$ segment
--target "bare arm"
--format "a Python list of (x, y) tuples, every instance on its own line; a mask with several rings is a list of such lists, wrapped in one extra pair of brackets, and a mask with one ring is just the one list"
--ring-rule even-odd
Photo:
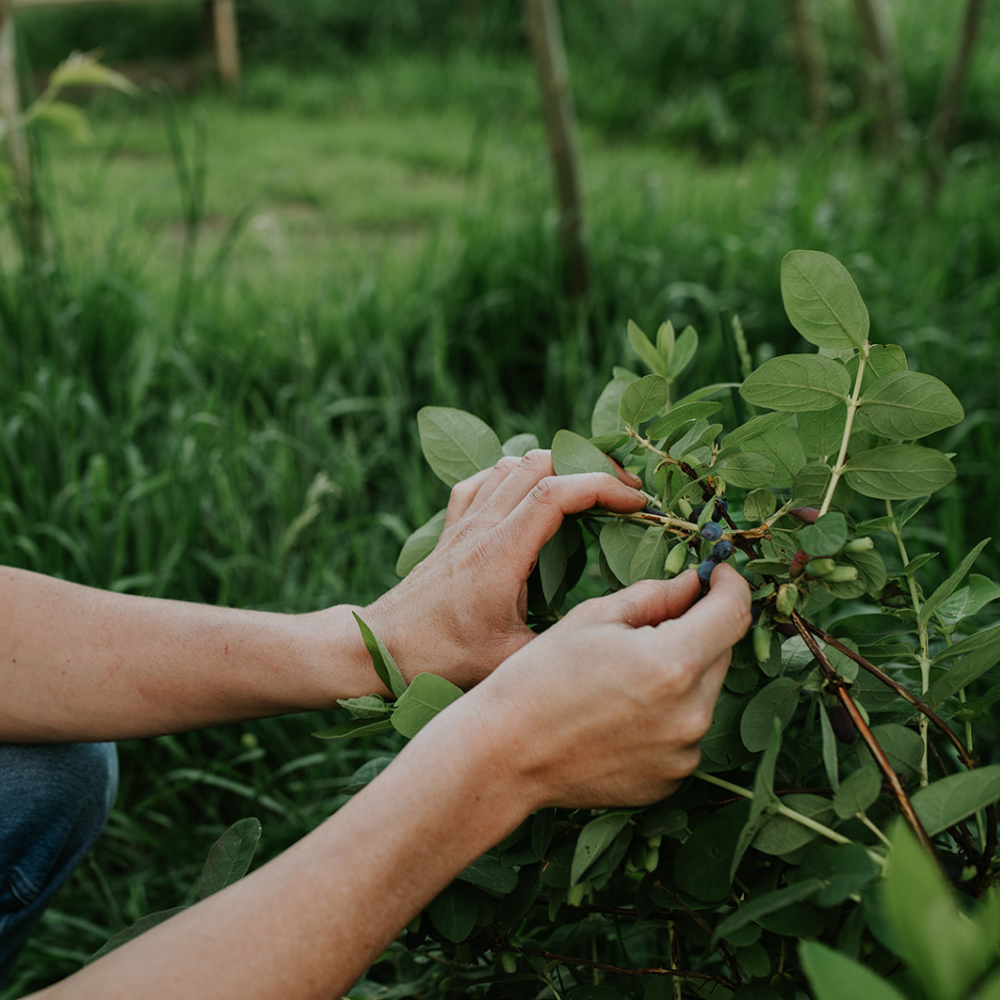
[(668, 583), (645, 582), (611, 597), (585, 603), (507, 662), (428, 725), (375, 781), (309, 836), (249, 877), (189, 909), (37, 996), (46, 1000), (147, 997), (157, 1000), (192, 997), (324, 1000), (344, 994), (407, 921), (469, 863), (512, 830), (531, 810), (548, 805), (581, 806), (641, 804), (663, 798), (698, 764), (698, 748), (729, 662), (730, 648), (749, 624), (749, 590), (736, 572), (723, 565), (715, 571), (711, 593), (696, 604), (699, 586), (692, 573)]
[(533, 637), (524, 622), (525, 583), (543, 543), (555, 533), (565, 514), (597, 505), (624, 511), (643, 507), (643, 496), (609, 475), (553, 477), (549, 453), (535, 452), (521, 460), (508, 459), (453, 489), (445, 533), (435, 551), (407, 579), (366, 609), (341, 606), (300, 616), (221, 608), (110, 593), (0, 566), (0, 741), (100, 740), (152, 735), (305, 709), (332, 707), (338, 698), (370, 693), (380, 688), (351, 612), (357, 610), (389, 647), (407, 678), (428, 669), (469, 688)]

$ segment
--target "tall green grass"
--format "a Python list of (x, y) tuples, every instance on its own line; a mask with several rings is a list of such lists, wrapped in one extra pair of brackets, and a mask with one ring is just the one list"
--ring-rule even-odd
[[(921, 539), (945, 570), (991, 529), (985, 512), (1000, 508), (996, 361), (998, 346), (1000, 200), (992, 164), (969, 152), (956, 162), (940, 203), (928, 210), (918, 173), (887, 176), (848, 143), (779, 156), (764, 151), (708, 168), (698, 152), (585, 126), (582, 142), (593, 287), (582, 303), (563, 297), (548, 165), (527, 65), (480, 61), (465, 54), (453, 60), (394, 59), (335, 83), (270, 67), (250, 76), (242, 103), (207, 94), (176, 106), (163, 96), (94, 107), (98, 144), (86, 151), (46, 137), (39, 168), (51, 239), (42, 259), (25, 258), (9, 226), (0, 241), (0, 561), (120, 591), (300, 612), (338, 601), (366, 602), (392, 584), (399, 542), (447, 499), (420, 456), (413, 417), (421, 404), (455, 405), (478, 413), (503, 435), (532, 430), (545, 442), (561, 425), (580, 429), (613, 364), (636, 365), (623, 335), (629, 317), (650, 331), (665, 319), (696, 325), (704, 344), (687, 386), (730, 377), (721, 314), (739, 316), (758, 361), (792, 344), (777, 288), (780, 257), (793, 246), (823, 249), (843, 259), (862, 286), (875, 332), (904, 345), (914, 366), (944, 378), (964, 402), (970, 418), (938, 443), (957, 454), (961, 484), (943, 493)], [(107, 833), (43, 921), (11, 989), (14, 996), (66, 974), (116, 930), (145, 913), (187, 900), (206, 850), (226, 825), (245, 814), (262, 818), (264, 858), (310, 828), (339, 803), (342, 783), (370, 748), (333, 749), (308, 737), (322, 720), (307, 715), (123, 745), (123, 788)], [(995, 549), (976, 568), (1000, 574)], [(476, 91), (476, 101), (453, 96), (456, 81)]]

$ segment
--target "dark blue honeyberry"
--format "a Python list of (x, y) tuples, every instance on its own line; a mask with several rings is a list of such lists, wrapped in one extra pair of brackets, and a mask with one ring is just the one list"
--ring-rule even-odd
[(703, 510), (704, 510), (705, 504), (700, 504), (691, 508), (691, 512), (689, 517), (691, 521), (697, 522)]
[(727, 560), (733, 555), (735, 548), (731, 540), (723, 538), (716, 542), (711, 552), (711, 558), (717, 562), (721, 562)]
[(714, 521), (709, 521), (701, 529), (701, 536), (708, 541), (717, 541), (722, 537), (723, 531), (722, 527)]
[(754, 600), (751, 604), (750, 610), (752, 623), (756, 624), (760, 618), (764, 607), (760, 601)]
[(712, 518), (713, 521), (720, 521), (725, 516), (728, 511), (729, 501), (724, 498), (718, 498), (715, 502), (715, 509)]
[(704, 588), (708, 588), (710, 583), (710, 579), (712, 572), (718, 563), (711, 559), (705, 559), (699, 566), (697, 572), (699, 580)]

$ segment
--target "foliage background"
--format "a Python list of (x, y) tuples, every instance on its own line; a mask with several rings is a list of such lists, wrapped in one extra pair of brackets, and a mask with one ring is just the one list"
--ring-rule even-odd
[[(478, 413), (503, 434), (582, 426), (612, 364), (631, 362), (624, 322), (695, 324), (706, 345), (689, 377), (691, 386), (736, 374), (720, 334), (720, 307), (740, 316), (757, 363), (794, 344), (778, 295), (777, 266), (787, 248), (812, 246), (840, 257), (860, 284), (877, 332), (904, 346), (913, 366), (941, 377), (959, 394), (969, 418), (933, 443), (960, 454), (960, 482), (937, 497), (918, 541), (941, 555), (924, 572), (943, 575), (983, 534), (983, 514), (1000, 506), (996, 389), (1000, 240), (996, 159), (1000, 137), (1000, 15), (988, 6), (941, 198), (927, 203), (922, 142), (959, 26), (959, 4), (895, 4), (911, 128), (894, 161), (873, 158), (858, 103), (858, 41), (847, 0), (821, 5), (834, 83), (830, 129), (810, 134), (781, 2), (564, 3), (565, 32), (581, 136), (594, 286), (582, 304), (564, 299), (556, 256), (554, 204), (535, 81), (524, 47), (520, 3), (312, 1), (293, 5), (246, 0), (239, 9), (246, 76), (237, 94), (217, 93), (206, 58), (201, 11), (189, 4), (24, 12), (16, 22), (26, 90), (71, 50), (101, 47), (110, 66), (146, 65), (173, 87), (146, 80), (142, 98), (82, 94), (96, 137), (87, 148), (41, 131), (37, 137), (40, 195), (54, 235), (39, 268), (24, 260), (12, 224), (0, 236), (0, 560), (104, 587), (192, 600), (302, 612), (335, 601), (366, 602), (392, 584), (399, 543), (445, 499), (417, 447), (414, 414), (426, 402)], [(122, 794), (103, 840), (45, 918), (10, 989), (14, 997), (67, 973), (116, 930), (147, 912), (189, 900), (208, 845), (234, 819), (260, 815), (265, 859), (336, 807), (345, 779), (375, 747), (331, 748), (308, 735), (330, 718), (294, 717), (122, 745)], [(978, 570), (997, 577), (997, 550), (983, 552)]]

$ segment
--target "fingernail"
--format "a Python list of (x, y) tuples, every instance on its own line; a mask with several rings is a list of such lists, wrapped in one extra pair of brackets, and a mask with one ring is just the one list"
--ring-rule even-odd
[(641, 490), (643, 483), (642, 478), (628, 470), (623, 470), (625, 474), (626, 478), (625, 482), (629, 485), (638, 490)]

